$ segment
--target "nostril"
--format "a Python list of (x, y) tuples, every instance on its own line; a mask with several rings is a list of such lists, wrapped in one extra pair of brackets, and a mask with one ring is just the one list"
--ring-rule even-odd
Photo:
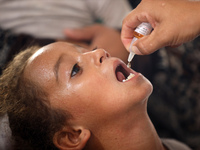
[(103, 59), (103, 55), (100, 59), (100, 63), (102, 63)]
[(106, 53), (106, 57), (110, 57), (109, 53)]
[(105, 52), (103, 56), (101, 56), (100, 61), (101, 64), (104, 60), (105, 59), (110, 57), (110, 54), (106, 52)]

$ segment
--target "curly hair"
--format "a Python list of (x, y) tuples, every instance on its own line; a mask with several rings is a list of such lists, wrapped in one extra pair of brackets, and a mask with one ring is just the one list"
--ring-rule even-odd
[(8, 66), (3, 72), (2, 76), (0, 78), (0, 114), (4, 114), (7, 113), (9, 117), (9, 121), (12, 134), (16, 144), (15, 149), (35, 149), (39, 150), (50, 149), (57, 149), (53, 143), (53, 135), (65, 125), (67, 121), (71, 116), (70, 114), (57, 109), (51, 107), (48, 98), (48, 94), (37, 84), (27, 78), (23, 76), (24, 69), (26, 66), (28, 60), (40, 47), (31, 47), (26, 50), (19, 53)]

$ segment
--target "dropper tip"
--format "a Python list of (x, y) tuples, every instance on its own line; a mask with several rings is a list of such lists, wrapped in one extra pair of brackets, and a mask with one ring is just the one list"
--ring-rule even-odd
[(128, 62), (127, 67), (130, 68), (131, 68), (131, 64), (132, 63)]

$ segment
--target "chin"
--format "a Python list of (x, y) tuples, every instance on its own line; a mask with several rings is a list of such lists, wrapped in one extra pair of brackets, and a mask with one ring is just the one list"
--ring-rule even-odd
[(145, 93), (146, 96), (147, 97), (143, 98), (147, 100), (152, 93), (153, 91), (153, 86), (149, 80), (147, 80), (147, 84), (142, 88), (146, 91), (146, 95)]
[(140, 88), (139, 92), (141, 92), (141, 100), (147, 100), (152, 93), (153, 91), (153, 86), (149, 80), (143, 76), (141, 76), (141, 80), (139, 90)]
[(153, 90), (153, 86), (149, 80), (148, 79), (149, 84), (148, 82), (149, 86), (148, 84), (148, 90), (147, 88), (149, 95), (148, 93), (148, 97), (152, 94)]

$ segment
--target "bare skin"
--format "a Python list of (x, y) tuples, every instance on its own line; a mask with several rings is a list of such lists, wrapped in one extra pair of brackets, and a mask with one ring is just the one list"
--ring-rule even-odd
[[(126, 64), (119, 59), (111, 56), (103, 49), (99, 49), (92, 51), (67, 43), (59, 42), (44, 47), (37, 51), (29, 60), (25, 70), (24, 75), (41, 86), (49, 95), (51, 107), (58, 108), (68, 111), (72, 114), (73, 118), (68, 121), (68, 125), (64, 127), (54, 135), (54, 144), (60, 149), (74, 149), (79, 150), (83, 149), (92, 150), (130, 150), (134, 149), (157, 150), (165, 150), (147, 114), (146, 106), (148, 98), (152, 91), (152, 85), (143, 75), (132, 70), (126, 67)], [(121, 66), (134, 75), (129, 81), (122, 82), (120, 72), (116, 73), (116, 67)]]

